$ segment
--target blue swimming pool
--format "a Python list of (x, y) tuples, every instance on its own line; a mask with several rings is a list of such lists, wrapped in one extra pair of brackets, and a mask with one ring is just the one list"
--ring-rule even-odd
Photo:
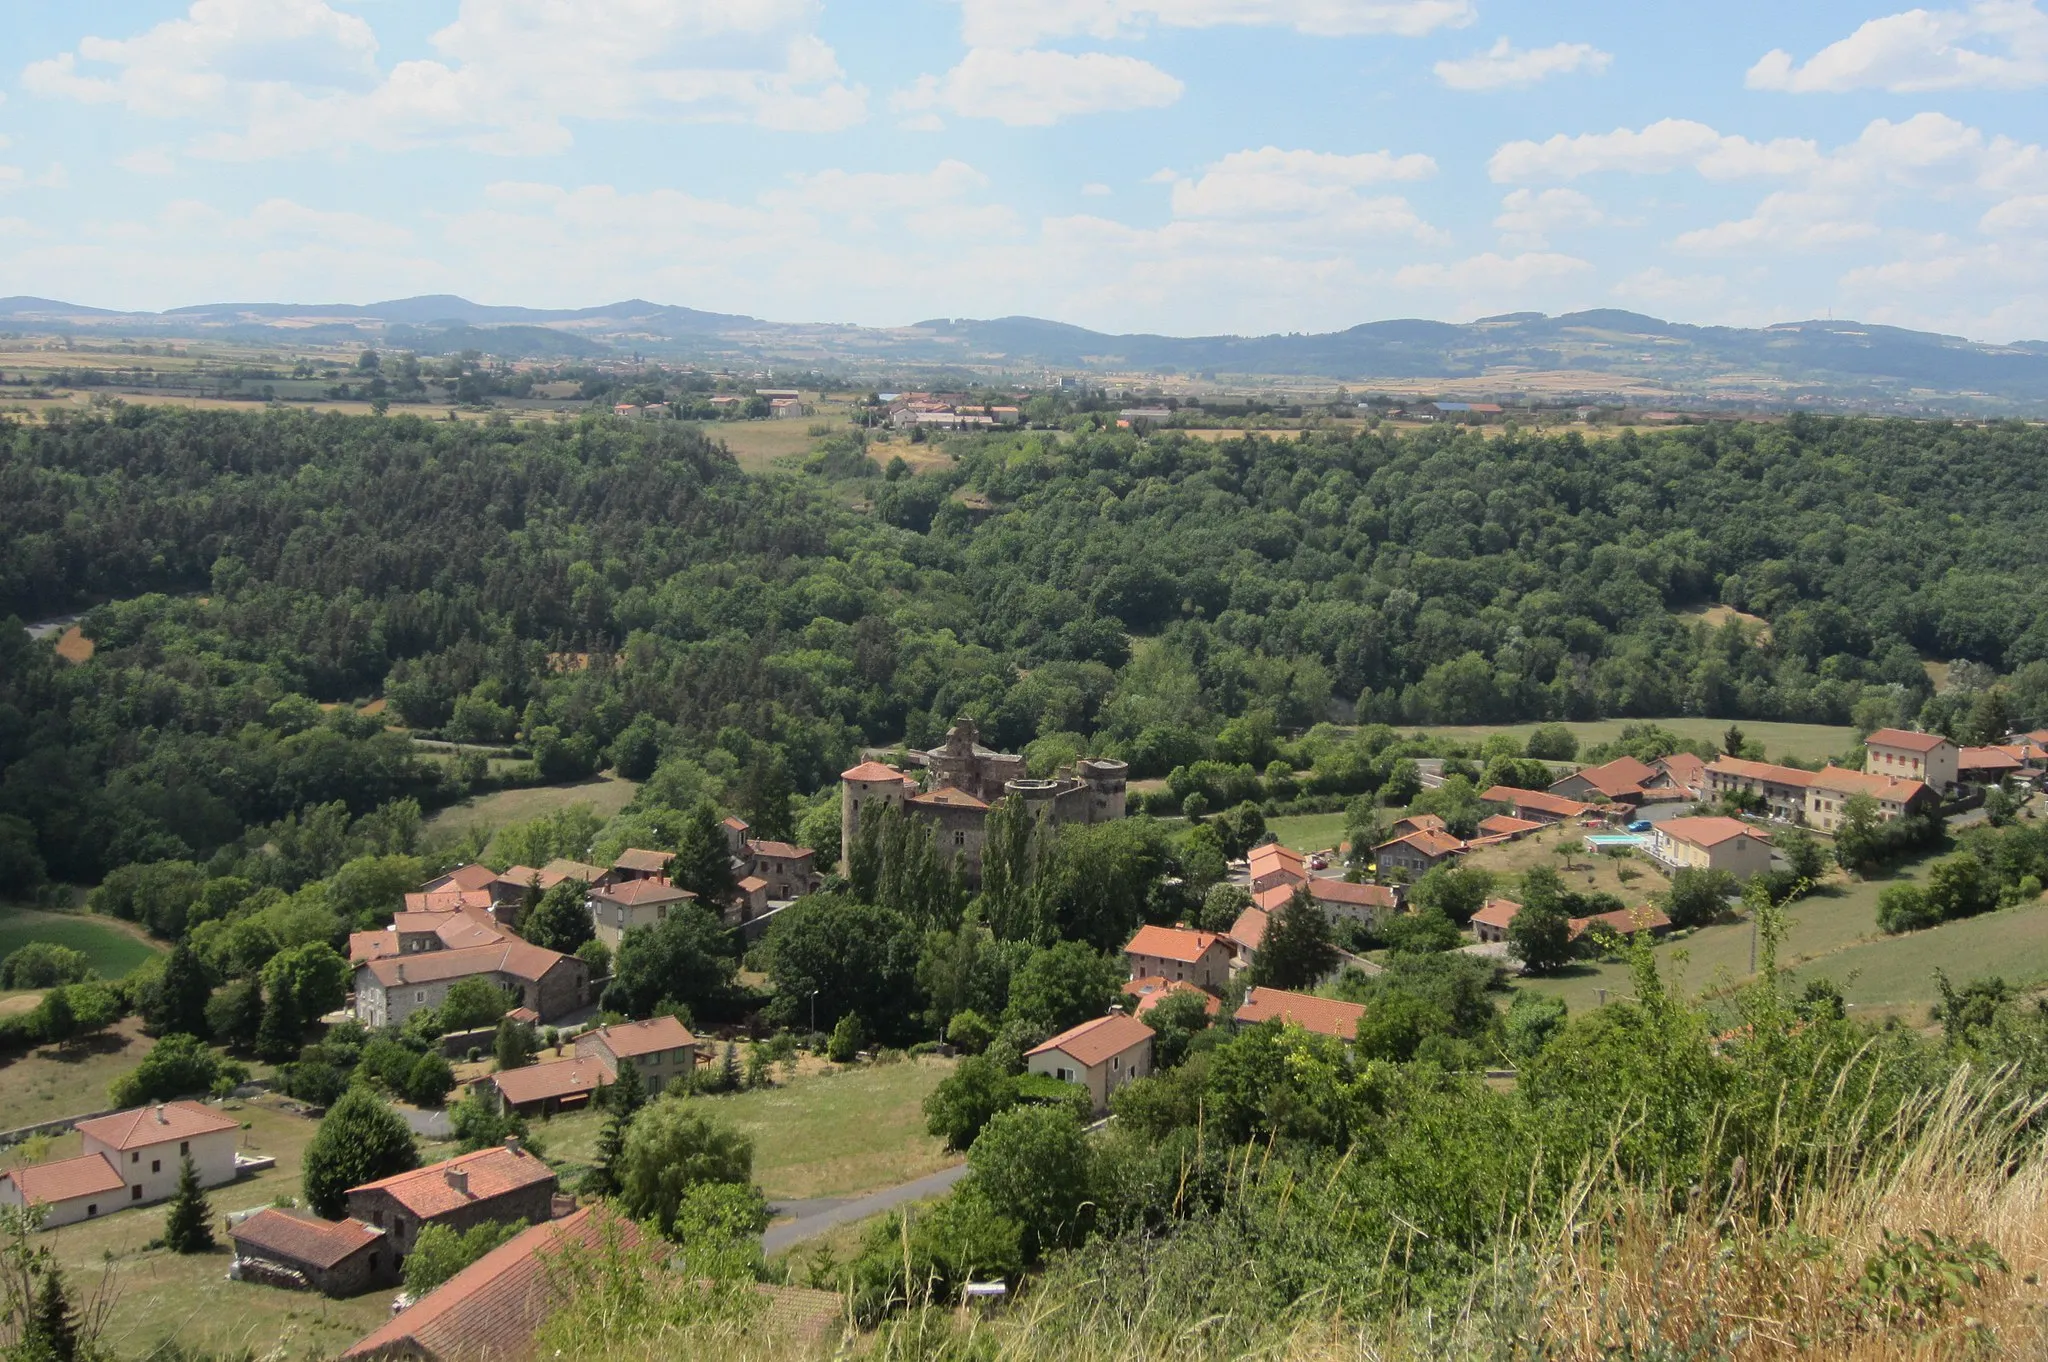
[(1590, 849), (1600, 850), (1618, 848), (1640, 848), (1648, 846), (1649, 838), (1643, 835), (1623, 834), (1587, 834), (1583, 840)]

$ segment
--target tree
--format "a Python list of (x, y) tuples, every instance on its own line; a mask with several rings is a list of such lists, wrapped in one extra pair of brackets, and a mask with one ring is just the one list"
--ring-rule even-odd
[(429, 1224), (422, 1228), (404, 1262), (403, 1278), (406, 1294), (419, 1299), (498, 1247), (509, 1241), (527, 1228), (527, 1221), (520, 1219), (509, 1222), (487, 1222), (475, 1225), (465, 1231), (439, 1224)]
[(63, 1287), (60, 1273), (54, 1263), (46, 1262), (42, 1265), (41, 1278), (34, 1299), (20, 1330), (20, 1356), (27, 1362), (77, 1362), (80, 1356), (80, 1326)]
[(722, 906), (730, 902), (736, 891), (729, 848), (717, 807), (707, 799), (698, 802), (686, 818), (680, 837), (676, 856), (669, 866), (671, 881), (679, 887), (695, 893), (703, 905)]
[(1564, 999), (1527, 989), (1516, 990), (1503, 1022), (1503, 1044), (1510, 1058), (1519, 1063), (1525, 1062), (1540, 1053), (1567, 1021), (1568, 1009)]
[(1867, 793), (1857, 792), (1842, 803), (1842, 819), (1835, 832), (1835, 852), (1838, 863), (1846, 870), (1861, 870), (1875, 863), (1881, 855), (1880, 819), (1881, 811), (1877, 801)]
[(1928, 872), (1925, 888), (1926, 906), (1943, 921), (1952, 921), (1978, 915), (1997, 906), (1998, 891), (1980, 860), (1966, 852), (1938, 860)]
[(1416, 884), (1411, 893), (1411, 901), (1417, 911), (1439, 910), (1462, 929), (1484, 905), (1493, 888), (1493, 875), (1482, 868), (1444, 865), (1430, 870)]
[(651, 1219), (665, 1236), (673, 1229), (679, 1207), (692, 1187), (709, 1183), (745, 1184), (751, 1181), (754, 1148), (750, 1139), (701, 1111), (701, 1105), (674, 1098), (657, 1102), (642, 1110), (632, 1123), (622, 1153), (619, 1176), (621, 1199), (634, 1219)]
[(154, 987), (150, 989), (143, 1011), (144, 1018), (155, 1034), (183, 1033), (204, 1038), (210, 1034), (205, 1010), (213, 987), (204, 965), (190, 946), (181, 941), (166, 960)]
[(1294, 990), (1312, 987), (1335, 971), (1340, 961), (1327, 916), (1305, 886), (1297, 890), (1272, 917), (1247, 976), (1257, 986)]
[(1084, 1210), (1091, 1202), (1090, 1156), (1080, 1122), (1069, 1107), (1028, 1105), (998, 1113), (990, 1119), (968, 1152), (973, 1186), (996, 1212), (1022, 1225), (1025, 1257), (1034, 1260), (1050, 1249), (1078, 1242), (1087, 1229)]
[(322, 1016), (343, 1006), (353, 974), (347, 960), (324, 941), (311, 941), (277, 954), (264, 966), (262, 975), (266, 996), (272, 1006), (280, 1006), (295, 1034), (302, 1033)]
[(1525, 873), (1521, 890), (1521, 907), (1510, 922), (1507, 935), (1508, 955), (1523, 962), (1526, 971), (1535, 974), (1551, 973), (1571, 959), (1570, 918), (1557, 872), (1547, 866), (1538, 866)]
[(1577, 738), (1569, 728), (1559, 724), (1541, 725), (1530, 733), (1524, 746), (1525, 757), (1546, 761), (1570, 762), (1577, 756), (1579, 744)]
[(345, 1211), (346, 1190), (420, 1166), (415, 1138), (403, 1119), (364, 1085), (350, 1087), (326, 1113), (303, 1155), (303, 1190), (308, 1206), (324, 1218), (339, 1219)]
[(827, 1044), (827, 1058), (835, 1063), (847, 1064), (855, 1061), (865, 1040), (865, 1035), (859, 1014), (848, 1011), (840, 1017), (831, 1032)]
[(1207, 825), (1220, 840), (1226, 859), (1231, 860), (1241, 859), (1260, 841), (1266, 837), (1267, 831), (1263, 815), (1257, 803), (1246, 801), (1218, 816)]
[(613, 978), (601, 1001), (602, 1008), (636, 1018), (650, 1017), (665, 1003), (681, 1004), (696, 1015), (723, 1007), (731, 995), (736, 965), (729, 956), (731, 934), (707, 909), (694, 903), (674, 906), (667, 918), (653, 926), (633, 928), (626, 933), (613, 961)]
[(441, 1030), (449, 1033), (471, 1030), (496, 1024), (518, 1005), (518, 998), (512, 991), (495, 984), (486, 976), (474, 976), (462, 979), (451, 985), (438, 1010)]
[(12, 952), (0, 964), (0, 989), (31, 990), (52, 988), (85, 980), (92, 972), (88, 959), (82, 952), (47, 941), (31, 941)]
[(233, 980), (212, 996), (207, 1005), (208, 1030), (218, 1043), (246, 1052), (255, 1046), (261, 1025), (264, 1007), (260, 983), (255, 977)]
[(1779, 830), (1773, 837), (1773, 844), (1786, 861), (1789, 873), (1796, 882), (1802, 880), (1815, 885), (1827, 874), (1828, 856), (1816, 839), (1803, 828), (1789, 827)]
[(432, 1051), (418, 1056), (407, 1075), (401, 1091), (406, 1100), (417, 1107), (436, 1107), (442, 1105), (455, 1083), (452, 1066), (439, 1052)]
[(587, 905), (588, 885), (579, 880), (563, 880), (546, 891), (537, 905), (521, 923), (521, 935), (532, 944), (563, 954), (574, 955), (586, 943), (595, 938), (592, 915)]
[(1211, 1027), (1213, 999), (1197, 991), (1174, 990), (1155, 1003), (1141, 1017), (1155, 1032), (1153, 1056), (1155, 1071), (1177, 1068), (1187, 1057), (1195, 1037)]
[(1746, 736), (1737, 725), (1731, 724), (1724, 734), (1722, 740), (1723, 755), (1732, 758), (1742, 758), (1746, 743)]
[(1125, 976), (1116, 959), (1100, 954), (1082, 942), (1068, 941), (1035, 951), (1012, 977), (1005, 1020), (1021, 1023), (1043, 1035), (1051, 1035), (1103, 1014), (1118, 995)]
[(2008, 733), (2016, 726), (2006, 687), (1995, 686), (1980, 693), (1972, 704), (1967, 717), (1961, 724), (1958, 737), (1965, 746), (1989, 746), (2004, 742)]
[(207, 1094), (225, 1082), (240, 1082), (248, 1073), (242, 1066), (224, 1061), (195, 1037), (175, 1033), (160, 1038), (136, 1068), (116, 1080), (110, 1088), (110, 1101), (120, 1108), (150, 1102)]
[(211, 1207), (201, 1188), (196, 1168), (188, 1155), (183, 1159), (175, 1195), (166, 1213), (163, 1238), (167, 1248), (181, 1255), (212, 1251), (216, 1245), (211, 1226)]
[(921, 943), (919, 933), (904, 912), (856, 901), (842, 893), (809, 895), (781, 912), (769, 929), (765, 944), (769, 979), (776, 992), (775, 1018), (785, 1026), (808, 1025), (813, 1014), (821, 1028), (830, 1029), (843, 1016), (856, 1013), (892, 1044), (908, 1039), (918, 1001), (917, 974)]
[(1929, 902), (1928, 894), (1921, 886), (1910, 883), (1888, 885), (1879, 895), (1876, 913), (1876, 922), (1879, 929), (1889, 934), (1898, 934), (1938, 925), (1942, 919), (1941, 912)]
[(1706, 925), (1720, 918), (1727, 910), (1728, 900), (1736, 894), (1738, 886), (1733, 873), (1723, 870), (1703, 870), (1687, 867), (1674, 871), (1665, 905), (1666, 913), (1676, 927), (1689, 928)]
[(1399, 956), (1423, 956), (1455, 950), (1463, 943), (1463, 936), (1457, 924), (1441, 912), (1433, 911), (1398, 915), (1381, 920), (1376, 929), (1380, 939), (1392, 954)]
[(592, 1167), (585, 1176), (579, 1190), (588, 1195), (613, 1196), (620, 1191), (619, 1170), (627, 1134), (635, 1117), (647, 1102), (645, 1087), (634, 1063), (620, 1065), (617, 1080), (600, 1090), (599, 1099), (607, 1113), (600, 1131)]
[(947, 1025), (946, 1041), (958, 1050), (970, 1055), (980, 1055), (995, 1038), (995, 1027), (977, 1011), (966, 1009), (954, 1014)]
[(1018, 1100), (1017, 1080), (986, 1057), (977, 1055), (962, 1060), (952, 1073), (929, 1094), (923, 1105), (929, 1133), (944, 1139), (952, 1150), (967, 1150), (993, 1116), (1015, 1105)]
[(538, 1047), (538, 1039), (531, 1024), (508, 1016), (500, 1019), (494, 1038), (493, 1053), (496, 1070), (501, 1072), (523, 1067), (531, 1063)]

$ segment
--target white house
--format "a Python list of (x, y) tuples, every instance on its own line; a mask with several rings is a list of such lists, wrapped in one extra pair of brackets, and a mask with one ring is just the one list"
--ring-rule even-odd
[(78, 1123), (85, 1153), (77, 1157), (30, 1166), (0, 1175), (0, 1205), (45, 1207), (45, 1226), (55, 1227), (101, 1216), (123, 1208), (166, 1200), (175, 1193), (184, 1159), (190, 1157), (202, 1187), (215, 1187), (235, 1180), (235, 1149), (240, 1123), (198, 1102), (181, 1101), (140, 1108)]

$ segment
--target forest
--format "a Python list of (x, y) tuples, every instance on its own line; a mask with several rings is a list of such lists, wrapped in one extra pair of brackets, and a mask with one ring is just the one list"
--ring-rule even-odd
[[(886, 446), (838, 436), (800, 467), (753, 477), (686, 423), (451, 421), (117, 406), (103, 413), (0, 426), (0, 610), (29, 620), (83, 608), (94, 657), (72, 666), (12, 628), (0, 629), (0, 852), (9, 874), (89, 883), (128, 862), (206, 857), (310, 808), (339, 803), (355, 819), (407, 798), (431, 810), (493, 778), (483, 748), (516, 754), (530, 780), (663, 771), (679, 808), (706, 794), (785, 826), (865, 745), (931, 745), (958, 714), (1044, 770), (1083, 751), (1127, 758), (1140, 778), (1216, 761), (1260, 769), (1326, 721), (1410, 724), (1675, 715), (1953, 726), (1994, 678), (2022, 723), (2048, 722), (2048, 628), (2039, 558), (2048, 511), (2037, 473), (2048, 437), (2040, 428), (1804, 418), (1583, 440), (1461, 430), (1316, 432), (1298, 441), (1020, 432), (951, 441), (949, 461), (918, 474)], [(432, 759), (420, 736), (478, 745), (462, 762)], [(1922, 663), (1953, 663), (1941, 694)]]

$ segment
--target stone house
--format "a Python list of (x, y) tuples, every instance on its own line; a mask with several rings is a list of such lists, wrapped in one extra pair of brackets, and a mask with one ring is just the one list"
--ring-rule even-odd
[(1141, 927), (1125, 947), (1130, 979), (1157, 977), (1172, 981), (1185, 981), (1211, 992), (1220, 992), (1228, 981), (1233, 950), (1228, 939), (1216, 933), (1149, 925)]
[(291, 1289), (312, 1290), (334, 1298), (346, 1298), (395, 1285), (399, 1280), (399, 1261), (388, 1245), (386, 1232), (353, 1219), (330, 1221), (269, 1206), (232, 1225), (229, 1232), (236, 1253), (229, 1272), (230, 1279)]
[(508, 936), (504, 941), (491, 945), (369, 960), (358, 965), (355, 977), (355, 1016), (369, 1029), (402, 1025), (415, 1010), (441, 1006), (454, 982), (480, 976), (511, 992), (543, 1022), (551, 1021), (588, 1003), (588, 967), (583, 961)]
[(576, 1056), (597, 1059), (615, 1073), (624, 1065), (633, 1066), (650, 1095), (657, 1094), (672, 1080), (688, 1080), (698, 1060), (697, 1039), (676, 1017), (664, 1016), (637, 1022), (599, 1027), (579, 1033), (574, 1042)]
[(693, 892), (678, 888), (660, 878), (642, 877), (592, 888), (585, 902), (591, 914), (595, 937), (616, 953), (627, 932), (637, 927), (652, 927), (665, 920), (679, 905), (694, 901), (696, 896)]
[(386, 1232), (396, 1261), (402, 1262), (416, 1244), (420, 1231), (431, 1223), (464, 1232), (480, 1224), (518, 1221), (539, 1224), (550, 1219), (557, 1180), (553, 1171), (539, 1158), (510, 1140), (504, 1145), (473, 1152), (349, 1189), (345, 1198), (349, 1217)]

